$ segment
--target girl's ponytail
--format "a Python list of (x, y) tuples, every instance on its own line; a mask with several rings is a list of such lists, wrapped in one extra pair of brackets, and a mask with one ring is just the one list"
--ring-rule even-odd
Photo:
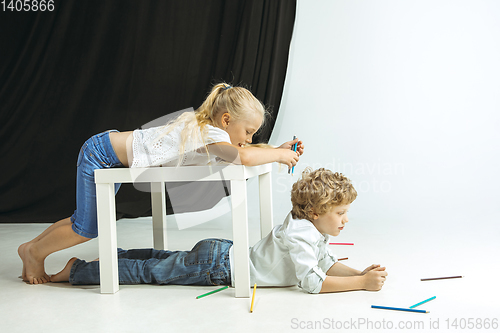
[(202, 104), (196, 111), (196, 118), (200, 127), (203, 128), (206, 124), (215, 125), (215, 117), (217, 112), (220, 108), (220, 95), (225, 91), (232, 86), (222, 83), (214, 85), (211, 91), (205, 100)]

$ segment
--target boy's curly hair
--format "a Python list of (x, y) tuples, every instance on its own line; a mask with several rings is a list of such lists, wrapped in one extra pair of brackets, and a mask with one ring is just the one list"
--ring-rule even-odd
[(295, 219), (304, 219), (312, 221), (312, 216), (313, 210), (316, 214), (321, 215), (332, 210), (334, 206), (351, 204), (356, 198), (357, 193), (349, 179), (342, 174), (322, 168), (313, 171), (309, 166), (302, 173), (302, 178), (293, 184), (291, 193), (292, 209), (292, 217)]

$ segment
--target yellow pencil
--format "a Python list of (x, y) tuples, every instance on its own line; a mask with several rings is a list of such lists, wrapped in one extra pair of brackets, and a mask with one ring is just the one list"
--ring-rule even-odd
[(251, 304), (250, 312), (253, 313), (253, 309), (255, 297), (256, 289), (257, 286), (255, 282), (253, 290), (253, 294)]

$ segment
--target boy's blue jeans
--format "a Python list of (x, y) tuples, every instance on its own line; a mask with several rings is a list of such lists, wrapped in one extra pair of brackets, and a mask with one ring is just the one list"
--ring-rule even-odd
[[(167, 251), (151, 249), (136, 249), (128, 250), (118, 249), (119, 284), (160, 284), (193, 285), (231, 285), (231, 276), (229, 256), (229, 251), (233, 241), (222, 239), (206, 239), (197, 243), (191, 251)], [(100, 284), (99, 261), (86, 262), (77, 258), (71, 269), (69, 282), (74, 285)]]

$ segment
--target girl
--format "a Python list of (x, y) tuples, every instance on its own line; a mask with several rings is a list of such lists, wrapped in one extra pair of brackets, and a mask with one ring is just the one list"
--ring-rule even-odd
[[(127, 132), (109, 131), (95, 135), (85, 142), (80, 151), (77, 162), (77, 208), (72, 216), (56, 222), (34, 239), (19, 246), (18, 253), (23, 262), (22, 280), (34, 284), (40, 284), (50, 281), (50, 277), (45, 273), (44, 260), (49, 254), (87, 241), (97, 236), (96, 190), (94, 180), (94, 169), (121, 167), (141, 167), (195, 165), (204, 165), (215, 162), (216, 158), (228, 162), (250, 166), (274, 162), (284, 163), (289, 167), (296, 165), (304, 149), (303, 144), (297, 139), (285, 143), (277, 148), (269, 149), (269, 146), (248, 146), (252, 141), (252, 137), (263, 124), (266, 112), (261, 102), (246, 89), (221, 83), (214, 86), (206, 99), (196, 112), (185, 112), (176, 119), (164, 126)], [(298, 141), (297, 153), (289, 149)], [(119, 187), (116, 183), (115, 194)]]

